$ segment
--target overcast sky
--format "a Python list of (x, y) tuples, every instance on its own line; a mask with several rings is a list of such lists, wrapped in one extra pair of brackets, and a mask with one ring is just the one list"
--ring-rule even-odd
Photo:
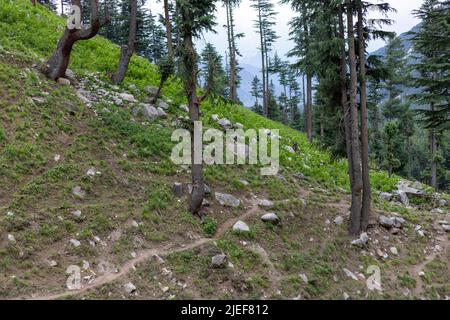
[[(253, 26), (256, 15), (255, 10), (250, 7), (252, 0), (243, 0), (241, 5), (235, 13), (236, 25), (236, 32), (241, 32), (245, 34), (245, 37), (239, 40), (238, 45), (243, 56), (241, 62), (252, 64), (259, 58), (257, 49), (259, 45), (258, 37)], [(397, 11), (397, 13), (391, 13), (389, 17), (397, 22), (388, 29), (399, 34), (408, 31), (419, 22), (411, 13), (415, 9), (419, 8), (424, 0), (387, 0)], [(288, 21), (292, 18), (294, 14), (288, 5), (276, 4), (276, 9), (279, 13), (277, 17), (277, 22), (275, 29), (280, 38), (276, 43), (275, 47), (279, 54), (283, 55), (291, 49), (292, 45), (289, 40), (289, 32)], [(205, 34), (204, 38), (196, 42), (200, 49), (207, 42), (212, 42), (223, 55), (225, 53), (227, 46), (225, 29), (223, 27), (226, 22), (226, 11), (220, 6), (218, 6), (217, 19), (218, 24), (216, 28), (217, 34)], [(161, 4), (154, 1), (149, 1), (148, 5), (154, 13), (161, 13)], [(383, 41), (374, 41), (369, 44), (369, 53), (385, 45)], [(373, 17), (380, 17), (375, 13)], [(271, 0), (275, 3), (279, 0)]]

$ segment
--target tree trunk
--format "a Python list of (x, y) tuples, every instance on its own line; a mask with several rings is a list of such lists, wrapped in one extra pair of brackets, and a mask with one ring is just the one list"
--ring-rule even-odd
[(262, 15), (261, 8), (259, 8), (258, 17), (260, 33), (261, 56), (262, 64), (262, 71), (263, 93), (263, 115), (268, 118), (268, 113), (269, 109), (268, 104), (267, 85), (266, 76), (265, 52), (264, 38), (262, 22)]
[(203, 167), (203, 163), (196, 163), (196, 156), (198, 152), (202, 153), (203, 149), (197, 150), (195, 141), (194, 128), (194, 122), (199, 121), (200, 119), (200, 103), (197, 94), (197, 89), (196, 85), (197, 81), (197, 55), (194, 48), (192, 32), (186, 28), (183, 35), (183, 63), (185, 75), (185, 89), (188, 97), (189, 107), (189, 115), (192, 123), (191, 126), (191, 157), (192, 163), (191, 167), (192, 175), (192, 192), (190, 196), (189, 211), (193, 214), (199, 214), (201, 209), (205, 193), (204, 188)]
[[(57, 80), (59, 78), (64, 76), (70, 61), (70, 56), (74, 43), (80, 40), (87, 40), (93, 38), (98, 32), (103, 25), (107, 23), (108, 19), (107, 13), (105, 20), (101, 21), (100, 22), (98, 8), (98, 0), (91, 0), (91, 23), (89, 28), (85, 29), (74, 29), (70, 30), (66, 27), (63, 35), (58, 42), (57, 47), (52, 56), (48, 61), (44, 73), (47, 77), (53, 80)], [(80, 0), (73, 0), (72, 4), (81, 7)]]
[(125, 77), (132, 56), (135, 50), (136, 35), (137, 23), (137, 0), (130, 0), (131, 9), (130, 12), (130, 22), (129, 31), (128, 44), (121, 47), (121, 53), (118, 68), (116, 72), (111, 79), (114, 84), (121, 84)]
[[(430, 130), (431, 160), (431, 182), (430, 180), (431, 187), (438, 191), (437, 172), (437, 168), (436, 155), (438, 151), (438, 148), (436, 134), (434, 129)], [(434, 104), (431, 104), (431, 111), (435, 110)]]
[(34, 5), (32, 6), (36, 6), (36, 0), (31, 0), (31, 3)]
[(173, 52), (172, 35), (170, 19), (169, 7), (169, 3), (168, 0), (164, 0), (164, 7), (165, 23), (167, 38), (168, 50), (168, 54), (171, 59), (173, 56)]
[(361, 148), (363, 184), (363, 200), (361, 216), (361, 227), (362, 231), (367, 231), (369, 223), (371, 208), (371, 188), (370, 179), (369, 156), (369, 144), (367, 118), (367, 104), (366, 71), (365, 46), (365, 42), (363, 26), (363, 4), (361, 0), (359, 0), (357, 9), (358, 13), (358, 27), (359, 49), (360, 80), (360, 96), (361, 118)]
[(237, 73), (236, 50), (236, 46), (234, 32), (233, 6), (230, 2), (229, 7), (230, 29), (230, 40), (231, 44), (230, 59), (230, 85), (231, 83), (230, 90), (230, 99), (234, 102), (238, 102), (237, 91)]
[(351, 169), (353, 172), (354, 184), (352, 190), (352, 199), (351, 216), (349, 230), (352, 235), (358, 235), (361, 230), (361, 218), (362, 200), (361, 198), (363, 186), (363, 182), (361, 168), (361, 158), (359, 136), (358, 111), (356, 103), (357, 89), (357, 75), (356, 64), (355, 41), (353, 27), (353, 15), (352, 0), (347, 0), (347, 22), (348, 44), (350, 71), (351, 78), (350, 85), (350, 125), (351, 129), (352, 163)]
[(347, 62), (345, 44), (345, 32), (343, 16), (343, 5), (338, 6), (339, 24), (339, 32), (341, 40), (341, 48), (340, 71), (341, 95), (341, 103), (343, 108), (344, 116), (344, 122), (346, 142), (346, 148), (348, 163), (348, 170), (350, 182), (351, 189), (353, 190), (354, 180), (352, 167), (353, 163), (352, 158), (351, 133), (350, 120), (350, 112), (348, 100), (347, 87)]
[(313, 134), (312, 113), (312, 76), (307, 74), (306, 78), (307, 78), (306, 94), (307, 94), (306, 102), (305, 115), (305, 127), (308, 140), (311, 143), (313, 139)]

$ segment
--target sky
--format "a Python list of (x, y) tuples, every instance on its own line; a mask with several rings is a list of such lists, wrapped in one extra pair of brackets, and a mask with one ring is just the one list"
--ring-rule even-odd
[[(257, 49), (259, 45), (259, 39), (254, 27), (254, 20), (256, 16), (255, 10), (251, 6), (252, 0), (243, 0), (242, 3), (235, 13), (236, 27), (236, 32), (245, 34), (244, 38), (239, 39), (238, 46), (242, 55), (241, 62), (248, 64), (255, 65), (259, 58), (259, 54)], [(395, 13), (390, 13), (389, 18), (395, 20), (394, 24), (385, 30), (395, 31), (398, 34), (408, 31), (419, 22), (412, 14), (413, 10), (419, 8), (424, 0), (386, 0), (398, 11)], [(289, 29), (288, 22), (295, 14), (288, 5), (276, 4), (276, 9), (279, 13), (276, 18), (275, 30), (280, 37), (274, 47), (280, 55), (284, 55), (291, 49), (292, 45), (289, 39)], [(208, 42), (213, 43), (220, 53), (224, 54), (227, 49), (226, 31), (223, 27), (226, 23), (226, 12), (219, 4), (216, 16), (217, 18), (216, 34), (208, 33), (201, 39), (197, 40), (196, 44), (200, 50)], [(162, 13), (161, 3), (156, 3), (156, 1), (149, 1), (148, 6), (154, 13)], [(379, 41), (372, 41), (369, 45), (368, 51), (372, 52), (386, 44), (380, 39)], [(373, 18), (381, 16), (378, 14), (372, 14)], [(278, 0), (273, 0), (275, 4)]]

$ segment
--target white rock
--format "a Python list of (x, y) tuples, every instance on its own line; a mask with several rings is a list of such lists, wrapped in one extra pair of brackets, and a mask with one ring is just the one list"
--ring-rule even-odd
[(276, 223), (280, 222), (280, 220), (278, 216), (274, 213), (267, 213), (261, 217), (261, 220), (264, 222), (268, 222), (276, 224)]
[(217, 122), (218, 120), (219, 122), (219, 116), (217, 114), (213, 114), (211, 117), (212, 120)]
[(9, 217), (14, 217), (15, 215), (13, 212), (9, 211), (5, 214)]
[(12, 234), (8, 234), (7, 238), (8, 238), (9, 241), (13, 243), (17, 241), (16, 240), (15, 238)]
[(218, 124), (221, 126), (225, 129), (230, 129), (232, 126), (231, 121), (227, 119), (226, 120), (225, 118), (220, 120), (219, 119)]
[(127, 294), (131, 294), (135, 292), (137, 289), (135, 285), (130, 282), (128, 283), (123, 286), (124, 290)]
[(356, 275), (349, 270), (345, 268), (343, 270), (347, 277), (348, 277), (354, 280), (358, 281), (358, 279)]
[(305, 274), (301, 274), (299, 275), (301, 279), (302, 279), (305, 284), (308, 284), (309, 281), (307, 275)]
[(57, 162), (59, 162), (61, 158), (62, 157), (58, 154), (57, 153), (54, 157), (54, 161)]
[(88, 261), (84, 260), (83, 259), (82, 267), (84, 270), (88, 270), (90, 267), (90, 263)]
[(227, 259), (226, 255), (222, 254), (218, 255), (217, 255), (213, 257), (212, 258), (212, 264), (213, 268), (219, 269), (221, 268), (225, 268), (227, 265)]
[(72, 215), (78, 218), (81, 218), (82, 214), (83, 213), (79, 210), (75, 210), (77, 211), (72, 211)]
[(237, 221), (233, 227), (233, 231), (239, 233), (245, 233), (250, 232), (250, 229), (247, 224), (242, 221)]
[(126, 93), (120, 93), (119, 96), (120, 99), (124, 101), (126, 101), (132, 103), (136, 103), (137, 101), (133, 95)]
[(398, 256), (399, 254), (398, 249), (396, 247), (392, 247), (391, 246), (390, 251), (393, 255)]
[(70, 86), (71, 84), (70, 80), (69, 80), (65, 78), (59, 78), (57, 81), (58, 84), (66, 86)]
[(360, 238), (351, 242), (351, 244), (357, 246), (366, 245), (368, 243), (369, 239), (369, 237), (367, 233), (362, 233), (360, 236)]
[(70, 242), (73, 246), (77, 248), (78, 247), (81, 245), (81, 242), (75, 239), (71, 239)]
[(334, 223), (337, 225), (341, 225), (345, 222), (344, 221), (343, 217), (339, 216), (335, 218)]
[(81, 187), (77, 186), (72, 189), (72, 194), (77, 198), (83, 199), (86, 195), (86, 193)]
[(349, 300), (350, 298), (350, 296), (345, 292), (344, 291), (343, 296), (344, 300)]
[(271, 201), (266, 199), (262, 199), (258, 200), (257, 204), (262, 208), (267, 209), (271, 209), (274, 205), (275, 204)]
[(293, 154), (295, 154), (295, 150), (290, 146), (284, 146), (284, 149), (290, 153)]
[(216, 192), (215, 195), (216, 200), (223, 206), (232, 207), (239, 207), (241, 201), (233, 196), (232, 195), (220, 193)]
[(49, 260), (49, 266), (51, 267), (55, 267), (59, 264), (54, 260), (51, 260), (50, 262)]

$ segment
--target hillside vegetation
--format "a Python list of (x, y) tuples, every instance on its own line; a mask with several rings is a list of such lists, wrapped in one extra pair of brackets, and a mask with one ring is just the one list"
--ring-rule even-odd
[[(77, 43), (72, 54), (70, 68), (77, 75), (72, 87), (46, 80), (40, 71), (64, 28), (64, 21), (42, 7), (33, 7), (25, 0), (0, 2), (0, 298), (15, 299), (45, 298), (104, 299), (122, 298), (149, 299), (217, 298), (222, 299), (320, 299), (443, 298), (450, 296), (449, 239), (442, 226), (449, 221), (447, 195), (435, 195), (425, 186), (426, 199), (413, 199), (410, 207), (378, 198), (378, 192), (394, 192), (401, 178), (374, 171), (371, 175), (374, 192), (374, 210), (369, 242), (361, 247), (352, 245), (346, 229), (349, 205), (347, 161), (332, 158), (329, 152), (309, 143), (302, 133), (257, 115), (242, 106), (211, 99), (202, 104), (203, 126), (221, 128), (212, 118), (213, 114), (244, 125), (245, 129), (279, 129), (281, 138), (281, 168), (278, 176), (260, 177), (258, 166), (210, 166), (205, 169), (206, 182), (213, 192), (208, 199), (207, 216), (203, 222), (187, 213), (187, 195), (177, 198), (171, 190), (175, 182), (187, 185), (190, 180), (189, 167), (177, 167), (170, 161), (172, 131), (182, 126), (186, 114), (182, 107), (186, 102), (180, 81), (174, 78), (164, 87), (163, 98), (168, 104), (167, 117), (151, 121), (133, 111), (136, 106), (148, 99), (145, 88), (160, 83), (156, 68), (143, 58), (133, 57), (125, 82), (121, 87), (111, 86), (107, 74), (115, 69), (119, 56), (119, 48), (101, 37)], [(72, 291), (66, 289), (67, 269), (71, 264), (81, 267), (83, 289)], [(366, 287), (367, 268), (372, 265), (381, 267), (382, 292), (371, 291)], [(397, 233), (378, 224), (379, 215), (404, 218), (406, 222)], [(233, 195), (241, 201), (238, 207), (224, 207), (215, 199), (214, 192)], [(235, 234), (231, 228), (240, 219), (249, 225), (250, 233)], [(267, 212), (276, 212), (281, 224), (262, 223), (261, 216)], [(224, 253), (228, 262), (218, 268), (212, 267), (211, 258)], [(138, 102), (116, 101), (122, 93), (132, 94)], [(299, 152), (292, 153), (287, 147), (299, 145)], [(266, 206), (258, 202), (265, 199), (273, 203)], [(439, 210), (434, 209), (439, 200), (442, 205)]]

